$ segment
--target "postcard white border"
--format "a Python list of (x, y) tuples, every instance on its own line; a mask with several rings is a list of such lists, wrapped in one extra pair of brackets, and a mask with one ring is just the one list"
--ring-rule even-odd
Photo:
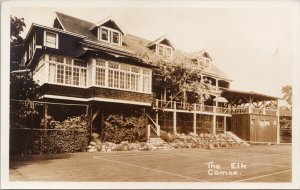
[[(2, 2), (1, 9), (1, 188), (18, 189), (48, 189), (57, 188), (61, 189), (65, 188), (80, 189), (110, 189), (114, 188), (121, 189), (141, 189), (145, 188), (158, 189), (197, 189), (201, 188), (208, 189), (226, 189), (231, 188), (235, 189), (248, 188), (264, 189), (268, 188), (279, 189), (283, 189), (300, 188), (300, 164), (297, 164), (300, 160), (299, 134), (300, 130), (299, 126), (300, 106), (300, 92), (299, 88), (300, 74), (299, 75), (300, 67), (300, 31), (300, 21), (299, 17), (300, 11), (299, 1), (220, 1), (185, 1), (181, 0), (169, 2), (169, 1), (142, 1), (82, 1), (11, 1)], [(203, 183), (155, 183), (122, 183), (90, 182), (13, 182), (9, 181), (8, 149), (9, 115), (9, 64), (10, 47), (9, 38), (9, 18), (11, 8), (17, 6), (31, 7), (46, 6), (57, 6), (58, 2), (61, 7), (95, 7), (96, 5), (100, 7), (127, 7), (131, 6), (152, 7), (170, 6), (175, 7), (202, 7), (200, 8), (211, 7), (226, 8), (233, 7), (237, 8), (248, 7), (285, 7), (293, 11), (294, 17), (294, 31), (293, 36), (294, 40), (293, 55), (293, 117), (293, 142), (292, 149), (293, 153), (292, 158), (293, 178), (292, 183)]]

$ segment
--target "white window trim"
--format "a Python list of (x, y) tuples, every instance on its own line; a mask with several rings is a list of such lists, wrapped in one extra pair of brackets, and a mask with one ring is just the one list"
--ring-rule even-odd
[[(98, 40), (106, 42), (117, 45), (121, 46), (122, 44), (122, 35), (120, 31), (104, 26), (100, 26), (99, 28), (98, 26)], [(112, 37), (113, 37), (112, 33), (115, 32), (119, 34), (119, 41), (118, 43), (114, 43)], [(104, 29), (108, 30), (108, 40), (106, 40), (102, 39), (102, 29)]]
[(46, 30), (44, 30), (44, 43), (42, 44), (46, 47), (51, 48), (53, 48), (46, 45), (46, 34), (49, 33), (57, 35), (56, 36), (56, 42), (55, 47), (56, 45), (55, 49), (58, 49), (58, 45), (59, 41), (58, 37), (58, 33), (53, 32)]
[[(137, 93), (152, 94), (152, 70), (147, 68), (137, 66), (124, 63), (115, 62), (102, 59), (105, 61), (105, 67), (101, 66), (94, 65), (95, 68), (104, 68), (105, 70), (105, 86), (97, 85), (96, 86), (96, 81), (94, 85), (94, 86), (103, 88), (119, 90), (126, 91), (134, 92)], [(136, 90), (132, 90), (132, 88), (131, 84), (129, 89), (124, 88), (120, 88), (120, 72), (124, 72), (125, 73), (124, 77), (126, 78), (126, 73), (130, 74), (130, 84), (131, 82), (131, 75), (134, 74), (139, 74), (140, 78), (139, 85), (142, 85), (141, 79), (142, 81), (144, 76), (148, 76), (149, 78), (149, 85), (148, 92), (143, 91), (143, 86), (140, 86), (138, 91)], [(108, 84), (108, 74), (109, 70), (115, 71), (119, 71), (119, 75), (118, 79), (119, 87), (109, 87)], [(111, 68), (108, 67), (109, 62), (115, 63), (119, 64), (119, 69), (115, 69)], [(120, 65), (126, 65), (130, 67), (130, 69), (129, 71), (125, 71), (120, 69)], [(131, 71), (132, 67), (135, 67), (140, 69), (140, 73), (136, 73)], [(149, 71), (149, 75), (147, 75), (143, 74), (143, 69), (145, 69)], [(112, 83), (114, 86), (114, 76), (113, 79)], [(95, 75), (92, 77), (96, 79), (96, 75)], [(96, 59), (93, 59), (94, 62), (96, 62)], [(127, 83), (127, 81), (126, 80), (125, 87)], [(137, 85), (136, 88), (138, 88)]]
[[(167, 58), (167, 59), (171, 59), (173, 56), (173, 51), (172, 47), (159, 43), (157, 44), (156, 45), (156, 55), (161, 56), (163, 56)], [(159, 46), (162, 46), (163, 48), (163, 54), (161, 55), (159, 55)], [(170, 57), (167, 57), (166, 53), (168, 48), (169, 50), (170, 48), (171, 52)]]

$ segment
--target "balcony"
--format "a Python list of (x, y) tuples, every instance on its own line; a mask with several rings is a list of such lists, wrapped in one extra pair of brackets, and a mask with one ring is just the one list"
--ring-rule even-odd
[(253, 114), (268, 115), (277, 116), (277, 110), (266, 109), (256, 108), (244, 107), (246, 108), (232, 108), (232, 109), (224, 107), (211, 106), (200, 104), (194, 104), (179, 102), (173, 101), (169, 101), (159, 100), (157, 98), (154, 104), (154, 109), (162, 109), (166, 111), (188, 112), (194, 112), (203, 114), (214, 115), (226, 115), (245, 114)]
[(179, 102), (173, 101), (169, 101), (159, 100), (157, 98), (154, 104), (154, 109), (162, 109), (166, 111), (188, 112), (193, 112), (205, 114), (210, 115), (224, 115), (231, 116), (231, 112), (229, 108), (220, 107), (204, 105), (202, 104), (194, 104)]

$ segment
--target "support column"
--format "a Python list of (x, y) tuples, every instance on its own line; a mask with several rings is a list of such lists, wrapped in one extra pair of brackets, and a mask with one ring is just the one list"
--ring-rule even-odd
[(177, 124), (177, 120), (176, 115), (177, 117), (176, 112), (176, 100), (174, 103), (173, 119), (173, 134), (176, 134), (177, 132), (176, 128)]
[(279, 106), (279, 100), (277, 100), (277, 115), (276, 113), (277, 117), (277, 144), (280, 144), (280, 121)]
[(226, 120), (226, 116), (224, 116), (224, 134), (226, 132), (227, 128)]
[(216, 134), (216, 115), (213, 115), (213, 134)]
[(197, 119), (196, 108), (196, 104), (193, 104), (194, 111), (193, 116), (193, 131), (196, 135), (196, 125)]
[(45, 71), (44, 75), (45, 73), (44, 79), (45, 77), (44, 81), (45, 79), (44, 83), (48, 83), (49, 81), (49, 61), (48, 63), (49, 59), (49, 56), (47, 55), (45, 55), (44, 64), (45, 68), (44, 73)]
[(157, 109), (156, 108), (155, 120), (157, 126), (158, 124), (159, 117), (158, 114), (158, 99), (156, 99), (156, 101), (155, 105)]

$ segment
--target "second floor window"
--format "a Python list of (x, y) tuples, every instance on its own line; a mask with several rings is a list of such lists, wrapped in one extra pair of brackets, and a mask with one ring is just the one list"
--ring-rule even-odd
[(56, 48), (57, 50), (58, 46), (58, 35), (55, 33), (49, 32), (45, 32), (45, 41), (44, 45), (51, 48)]

